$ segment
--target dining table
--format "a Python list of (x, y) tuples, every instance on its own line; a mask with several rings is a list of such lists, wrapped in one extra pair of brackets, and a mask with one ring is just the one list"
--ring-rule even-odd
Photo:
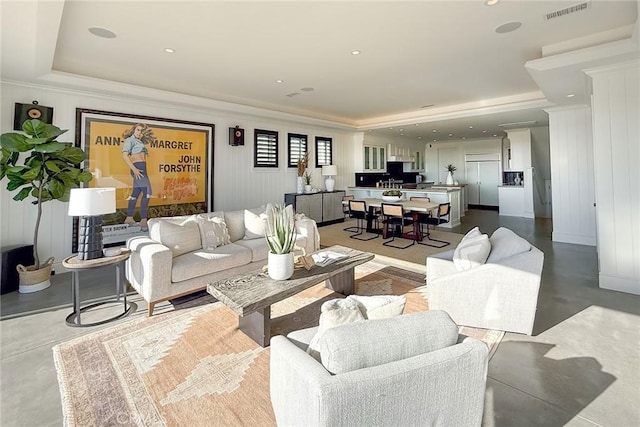
[[(373, 221), (375, 218), (374, 210), (381, 207), (382, 203), (401, 204), (404, 210), (412, 213), (413, 227), (413, 233), (402, 233), (402, 237), (418, 241), (422, 241), (422, 235), (420, 229), (420, 225), (418, 221), (418, 215), (430, 212), (438, 208), (439, 204), (434, 202), (428, 202), (420, 200), (406, 200), (402, 199), (395, 202), (386, 201), (380, 198), (364, 198), (360, 199), (357, 199), (365, 202), (368, 208), (367, 222), (366, 231), (370, 233), (382, 233), (382, 230), (373, 227)], [(342, 201), (343, 205), (348, 205), (348, 201)]]

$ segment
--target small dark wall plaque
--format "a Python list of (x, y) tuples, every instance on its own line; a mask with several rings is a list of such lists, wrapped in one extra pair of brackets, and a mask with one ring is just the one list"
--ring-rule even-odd
[(239, 126), (235, 126), (237, 127), (230, 127), (229, 130), (229, 144), (233, 146), (245, 145), (244, 144), (244, 129), (239, 128)]
[(22, 130), (22, 124), (27, 120), (38, 119), (47, 124), (52, 124), (53, 116), (53, 108), (51, 107), (40, 106), (37, 101), (33, 101), (32, 104), (15, 103), (14, 130)]

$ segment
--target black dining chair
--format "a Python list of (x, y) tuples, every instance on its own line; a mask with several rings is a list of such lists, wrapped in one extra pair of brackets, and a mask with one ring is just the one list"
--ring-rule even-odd
[[(343, 196), (342, 197), (342, 202), (348, 202), (346, 203), (342, 203), (343, 212), (345, 220), (353, 218), (350, 214), (348, 201), (356, 199), (354, 195), (345, 195)], [(357, 232), (359, 227), (355, 226), (344, 227), (343, 231), (353, 232)]]
[[(419, 226), (420, 232), (422, 237), (426, 237), (426, 243), (424, 240), (417, 242), (420, 244), (438, 248), (442, 248), (449, 245), (450, 242), (431, 238), (428, 226), (433, 225), (434, 230), (436, 226), (449, 222), (450, 218), (450, 202), (439, 204), (436, 213), (428, 216), (424, 215), (418, 217)], [(423, 224), (427, 227), (426, 233), (423, 232)], [(436, 244), (432, 244), (427, 242), (436, 242)]]
[[(366, 241), (374, 239), (378, 237), (378, 234), (368, 233), (372, 236), (362, 237), (366, 230), (366, 225), (369, 213), (368, 215), (366, 202), (362, 201), (354, 200), (349, 200), (348, 203), (349, 209), (349, 213), (350, 217), (356, 219), (356, 233), (349, 236), (351, 238), (359, 240)], [(377, 223), (377, 216), (370, 218)]]
[[(383, 229), (383, 238), (389, 238), (389, 232), (391, 232), (391, 238), (383, 242), (383, 245), (401, 249), (405, 249), (415, 244), (415, 240), (402, 237), (405, 225), (407, 225), (407, 219), (404, 215), (404, 209), (402, 204), (382, 203), (381, 206)], [(396, 237), (397, 233), (401, 239), (411, 240), (411, 244), (404, 245), (394, 244)]]
[[(405, 211), (404, 215), (406, 220), (410, 220), (413, 223), (414, 218), (418, 218), (417, 219), (418, 224), (421, 224), (420, 220), (430, 216), (431, 212), (430, 211), (424, 212), (419, 212)], [(408, 201), (429, 202), (432, 200), (428, 197), (424, 196), (411, 196)], [(416, 239), (418, 242), (425, 236), (422, 232), (422, 226), (420, 225), (420, 237)]]

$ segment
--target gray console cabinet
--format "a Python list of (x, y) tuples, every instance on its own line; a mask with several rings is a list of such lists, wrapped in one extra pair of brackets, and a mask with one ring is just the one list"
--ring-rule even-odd
[(296, 213), (303, 213), (308, 217), (315, 220), (320, 225), (342, 221), (344, 218), (342, 207), (342, 198), (345, 194), (345, 191), (335, 191), (333, 192), (322, 192), (311, 194), (303, 194), (289, 193), (285, 194), (285, 204), (292, 204)]

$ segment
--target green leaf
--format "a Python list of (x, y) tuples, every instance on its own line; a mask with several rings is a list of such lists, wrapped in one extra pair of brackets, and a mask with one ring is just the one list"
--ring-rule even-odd
[(24, 200), (27, 196), (28, 197), (31, 190), (31, 187), (25, 187), (13, 197), (13, 200), (20, 201)]
[(45, 162), (45, 167), (49, 170), (53, 172), (60, 172), (61, 170), (58, 166), (55, 161), (50, 160)]
[(55, 142), (52, 142), (48, 143), (36, 146), (34, 149), (35, 152), (48, 153), (54, 153), (63, 152), (67, 147), (67, 145), (63, 143)]
[(83, 171), (77, 176), (77, 180), (85, 183), (89, 182), (93, 179), (93, 175), (88, 171)]
[(32, 181), (37, 178), (41, 171), (41, 167), (36, 167), (38, 168), (32, 168), (26, 171), (22, 174), (22, 179), (26, 181), (24, 182), (28, 182)]
[(65, 158), (63, 159), (71, 163), (78, 164), (85, 160), (86, 156), (84, 152), (81, 148), (75, 147), (68, 147), (60, 153), (59, 156)]
[(15, 190), (25, 184), (26, 184), (26, 182), (20, 179), (11, 179), (7, 184), (7, 190), (11, 191)]
[[(43, 202), (47, 201), (52, 200), (51, 194), (50, 193), (47, 189), (43, 189), (42, 194), (42, 200)], [(31, 195), (37, 199), (39, 196), (39, 191), (37, 188), (33, 188), (31, 192)]]
[(30, 136), (38, 138), (44, 138), (50, 140), (50, 141), (54, 139), (58, 136), (66, 132), (68, 130), (63, 130), (53, 125), (45, 123), (37, 119), (33, 119), (23, 122), (22, 130)]
[(63, 182), (60, 181), (56, 179), (54, 179), (50, 182), (49, 187), (49, 189), (51, 193), (51, 196), (55, 199), (57, 199), (61, 197), (65, 194), (66, 187)]
[(8, 176), (10, 180), (15, 179), (21, 179), (24, 172), (29, 169), (28, 167), (24, 166), (15, 166), (13, 167), (7, 168), (7, 176)]
[(29, 144), (28, 139), (24, 135), (16, 133), (5, 133), (0, 136), (0, 144), (2, 148), (7, 150), (11, 152), (24, 152), (28, 151), (32, 148), (32, 144)]
[(49, 142), (49, 138), (32, 138), (28, 139), (28, 142), (33, 145), (41, 145), (46, 143)]

